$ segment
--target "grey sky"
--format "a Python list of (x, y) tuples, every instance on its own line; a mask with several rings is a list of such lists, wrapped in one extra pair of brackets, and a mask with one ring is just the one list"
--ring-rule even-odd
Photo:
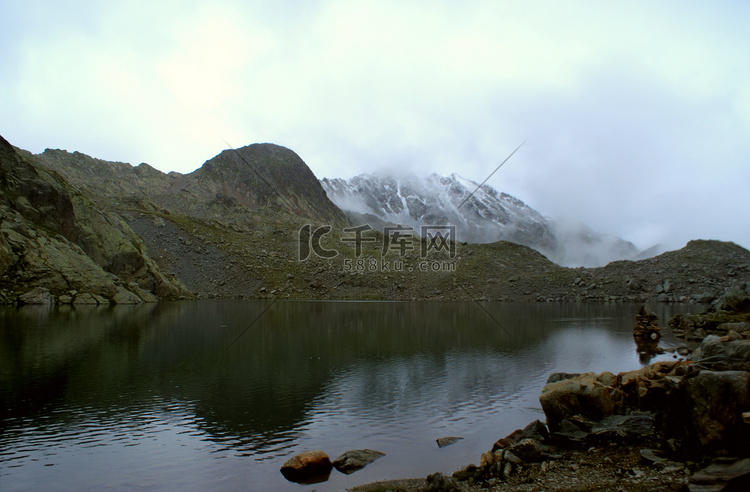
[(458, 174), (480, 182), (523, 140), (527, 143), (487, 184), (521, 198), (544, 215), (573, 217), (602, 232), (614, 233), (645, 248), (658, 241), (675, 249), (696, 238), (731, 240), (750, 248), (750, 36), (746, 27), (750, 5), (742, 1), (607, 2), (597, 1), (367, 1), (345, 0), (246, 2), (161, 1), (0, 1), (0, 133), (13, 144), (38, 153), (48, 147), (75, 150), (104, 159), (149, 164), (164, 171), (190, 172), (226, 147), (223, 138), (236, 147), (258, 142), (271, 142), (290, 147), (305, 160), (318, 177), (347, 177), (384, 168)]

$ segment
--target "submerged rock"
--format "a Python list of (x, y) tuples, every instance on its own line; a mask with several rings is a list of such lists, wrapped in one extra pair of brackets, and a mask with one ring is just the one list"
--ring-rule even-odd
[(346, 474), (350, 474), (361, 469), (382, 457), (385, 456), (385, 453), (369, 449), (365, 449), (361, 450), (352, 450), (344, 453), (335, 459), (331, 464), (339, 471)]
[(446, 447), (456, 443), (457, 442), (463, 439), (463, 437), (442, 437), (435, 440), (440, 448)]

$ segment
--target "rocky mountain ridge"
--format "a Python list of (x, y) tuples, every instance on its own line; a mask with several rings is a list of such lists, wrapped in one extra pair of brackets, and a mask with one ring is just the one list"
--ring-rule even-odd
[(103, 161), (80, 153), (48, 149), (35, 157), (43, 167), (56, 171), (72, 184), (94, 197), (105, 201), (113, 208), (141, 208), (221, 221), (225, 223), (252, 223), (251, 217), (259, 212), (272, 215), (278, 212), (289, 217), (302, 216), (314, 221), (325, 221), (337, 225), (349, 224), (340, 210), (329, 201), (314, 175), (298, 155), (288, 149), (272, 144), (254, 144), (242, 148), (225, 150), (188, 175), (175, 172), (164, 174), (144, 162), (134, 167), (127, 163)]
[[(352, 222), (326, 197), (322, 186), (300, 158), (290, 150), (268, 144), (254, 145), (221, 153), (191, 174), (163, 173), (149, 166), (105, 162), (82, 154), (48, 150), (36, 156), (5, 143), (2, 149), (0, 228), (0, 302), (130, 302), (187, 297), (310, 299), (565, 301), (628, 302), (709, 302), (729, 286), (750, 281), (750, 252), (734, 244), (716, 241), (693, 241), (680, 250), (639, 261), (619, 261), (600, 268), (564, 268), (532, 249), (509, 241), (480, 244), (447, 241), (445, 249), (431, 250), (425, 238), (407, 237), (409, 247), (388, 249), (388, 239), (380, 230), (364, 230), (358, 240), (351, 231)], [(523, 210), (523, 205), (500, 195), (507, 205)]]
[(612, 235), (600, 234), (579, 223), (555, 220), (544, 216), (517, 198), (505, 193), (499, 192), (487, 184), (480, 185), (455, 173), (447, 176), (431, 174), (423, 178), (407, 174), (395, 176), (376, 173), (358, 175), (348, 180), (323, 178), (321, 183), (333, 202), (346, 212), (353, 221), (375, 221), (379, 225), (383, 223), (400, 224), (418, 229), (425, 224), (451, 224), (457, 227), (458, 240), (473, 243), (486, 243), (505, 240), (528, 246), (539, 251), (556, 263), (565, 266), (602, 266), (612, 261), (623, 259), (640, 259), (644, 257), (635, 245)]
[(0, 259), (0, 302), (12, 301), (19, 297), (22, 302), (52, 302), (52, 290), (59, 302), (84, 304), (137, 303), (164, 298), (176, 298), (189, 295), (188, 291), (177, 279), (161, 270), (149, 255), (141, 238), (116, 214), (102, 209), (59, 176), (42, 168), (14, 149), (7, 141), (0, 137)]

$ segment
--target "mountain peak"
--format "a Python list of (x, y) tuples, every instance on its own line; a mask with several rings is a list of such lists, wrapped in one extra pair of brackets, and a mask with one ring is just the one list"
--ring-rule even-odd
[(187, 176), (192, 180), (186, 185), (192, 192), (200, 196), (208, 194), (220, 198), (224, 206), (231, 208), (236, 204), (248, 209), (269, 206), (282, 208), (298, 216), (306, 216), (320, 220), (347, 223), (346, 218), (330, 201), (318, 180), (302, 159), (293, 151), (282, 146), (267, 143), (249, 145), (236, 149), (227, 149), (204, 163), (202, 167)]
[(270, 143), (261, 143), (223, 151), (189, 174), (173, 172), (165, 174), (144, 162), (135, 167), (127, 163), (103, 161), (78, 152), (49, 149), (36, 156), (44, 167), (55, 170), (71, 183), (99, 198), (118, 204), (129, 200), (140, 204), (149, 203), (157, 209), (199, 217), (210, 217), (242, 222), (262, 208), (264, 213), (274, 215), (280, 212), (293, 217), (303, 217), (329, 223), (348, 223), (346, 217), (327, 197), (316, 177), (300, 157), (290, 149)]
[(385, 223), (395, 223), (414, 227), (417, 231), (421, 225), (456, 225), (458, 240), (476, 243), (483, 243), (506, 240), (534, 248), (559, 264), (567, 266), (600, 266), (616, 259), (631, 259), (639, 253), (633, 244), (616, 237), (597, 233), (581, 224), (560, 223), (543, 216), (521, 200), (507, 193), (499, 192), (488, 184), (479, 184), (456, 173), (445, 175), (433, 173), (421, 178), (412, 174), (396, 175), (378, 174), (360, 174), (350, 179), (323, 179), (321, 183), (333, 202), (343, 210), (376, 217)]

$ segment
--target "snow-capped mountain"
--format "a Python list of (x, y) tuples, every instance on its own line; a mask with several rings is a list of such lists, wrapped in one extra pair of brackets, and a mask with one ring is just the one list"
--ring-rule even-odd
[(556, 263), (567, 266), (600, 266), (614, 260), (635, 258), (639, 252), (633, 244), (614, 236), (599, 234), (579, 223), (557, 222), (545, 217), (522, 201), (508, 194), (499, 192), (487, 184), (479, 187), (477, 183), (454, 174), (447, 176), (432, 174), (423, 179), (413, 175), (397, 177), (376, 174), (363, 174), (347, 180), (323, 178), (320, 182), (331, 200), (357, 223), (369, 222), (375, 228), (377, 222), (397, 224), (414, 227), (416, 233), (421, 225), (456, 225), (458, 240), (479, 243), (507, 240), (535, 248)]

